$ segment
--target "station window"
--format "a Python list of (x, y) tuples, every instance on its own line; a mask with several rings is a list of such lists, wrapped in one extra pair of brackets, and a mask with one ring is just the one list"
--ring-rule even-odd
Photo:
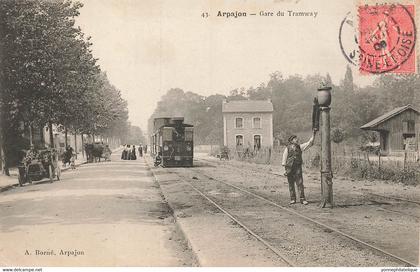
[(254, 135), (254, 150), (259, 150), (261, 147), (261, 135)]
[(410, 120), (406, 121), (403, 121), (403, 133), (415, 133), (415, 124), (414, 120)]
[(243, 128), (243, 118), (239, 117), (235, 118), (235, 128)]
[(253, 120), (253, 128), (261, 128), (261, 118), (259, 117), (254, 117)]
[(243, 136), (241, 135), (236, 135), (236, 146), (243, 146)]

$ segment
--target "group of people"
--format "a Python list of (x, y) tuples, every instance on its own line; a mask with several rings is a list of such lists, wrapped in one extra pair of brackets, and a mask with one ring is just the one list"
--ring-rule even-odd
[(76, 158), (76, 154), (71, 146), (67, 146), (65, 152), (64, 150), (62, 162), (63, 162), (63, 167), (67, 166), (65, 165), (68, 164), (69, 164), (71, 169), (76, 169), (75, 162)]
[[(137, 158), (136, 151), (136, 147), (135, 145), (131, 145), (128, 144), (124, 145), (124, 148), (122, 152), (121, 159), (124, 160), (136, 160)], [(143, 147), (144, 146), (140, 145), (137, 150), (139, 155), (139, 157), (143, 157), (143, 152), (146, 153), (147, 151), (147, 146)]]

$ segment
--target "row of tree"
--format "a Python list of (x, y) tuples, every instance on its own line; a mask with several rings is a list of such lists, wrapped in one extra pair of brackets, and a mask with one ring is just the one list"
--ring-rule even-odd
[(0, 146), (2, 147), (3, 161), (6, 167), (15, 162), (17, 149), (25, 148), (26, 143), (21, 138), (24, 130), (28, 131), (32, 142), (32, 128), (42, 128), (47, 126), (49, 131), (49, 143), (53, 146), (53, 125), (63, 127), (66, 132), (107, 136), (124, 137), (128, 129), (128, 116), (127, 103), (121, 96), (120, 91), (110, 84), (105, 73), (100, 68), (92, 53), (90, 38), (85, 36), (81, 29), (75, 25), (75, 20), (83, 4), (69, 0), (6, 0), (0, 2), (0, 129)]
[(274, 136), (280, 143), (284, 143), (290, 133), (306, 132), (311, 130), (311, 119), (313, 99), (321, 82), (326, 82), (332, 86), (332, 104), (331, 119), (334, 138), (337, 142), (347, 139), (352, 145), (371, 136), (359, 129), (360, 126), (394, 108), (409, 104), (420, 106), (420, 78), (418, 74), (404, 75), (389, 74), (378, 77), (372, 85), (364, 87), (360, 87), (354, 84), (351, 67), (347, 67), (342, 81), (337, 85), (332, 83), (330, 76), (312, 75), (304, 77), (296, 75), (284, 77), (280, 71), (271, 74), (268, 82), (262, 83), (257, 87), (243, 88), (232, 90), (228, 96), (218, 94), (205, 97), (192, 92), (185, 92), (180, 89), (171, 89), (162, 97), (149, 121), (149, 131), (152, 131), (152, 121), (154, 117), (171, 116), (184, 116), (187, 123), (195, 125), (195, 143), (200, 144), (223, 144), (223, 133), (222, 104), (223, 100), (260, 100), (271, 99), (274, 108), (273, 117), (273, 129)]

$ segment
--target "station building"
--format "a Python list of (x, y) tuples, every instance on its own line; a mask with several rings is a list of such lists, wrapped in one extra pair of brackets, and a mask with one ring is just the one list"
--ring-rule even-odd
[(231, 149), (251, 148), (249, 149), (257, 150), (263, 147), (272, 147), (273, 143), (273, 106), (271, 100), (239, 100), (237, 101), (223, 101), (222, 107), (223, 121), (224, 146), (226, 146)]

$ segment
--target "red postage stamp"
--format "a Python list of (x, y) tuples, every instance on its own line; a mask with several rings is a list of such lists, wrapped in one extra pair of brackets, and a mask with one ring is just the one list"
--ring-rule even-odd
[(415, 7), (412, 5), (387, 4), (381, 5), (366, 5), (358, 7), (359, 29), (358, 33), (359, 55), (358, 64), (361, 72), (378, 74), (387, 72), (398, 73), (412, 73), (416, 72), (416, 58), (415, 54), (416, 28), (414, 20)]

